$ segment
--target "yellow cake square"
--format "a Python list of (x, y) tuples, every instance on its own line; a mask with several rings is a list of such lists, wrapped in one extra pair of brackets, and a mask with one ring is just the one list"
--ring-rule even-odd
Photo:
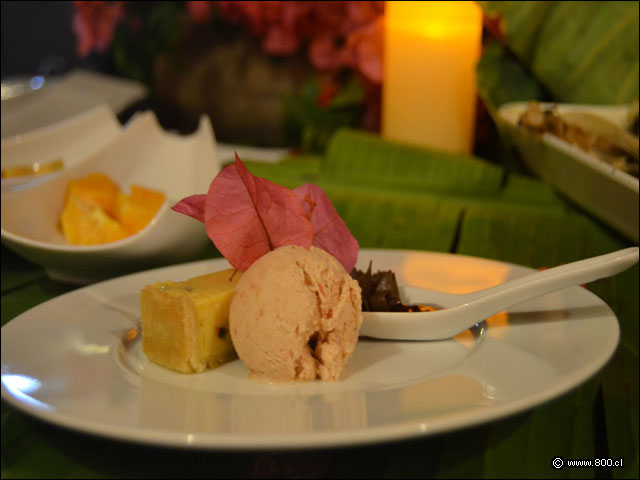
[(142, 350), (149, 360), (166, 367), (184, 373), (197, 373), (223, 364), (235, 358), (236, 354), (231, 341), (228, 318), (229, 306), (234, 286), (241, 276), (241, 272), (230, 269), (200, 276), (181, 282), (166, 281), (146, 286), (141, 292), (142, 342)]

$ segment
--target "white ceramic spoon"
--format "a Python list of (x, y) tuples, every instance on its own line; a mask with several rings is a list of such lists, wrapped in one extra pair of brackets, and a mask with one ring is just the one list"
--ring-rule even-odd
[(407, 340), (438, 340), (450, 338), (484, 320), (488, 317), (507, 308), (548, 293), (568, 287), (587, 283), (602, 278), (612, 276), (638, 263), (638, 247), (631, 247), (619, 251), (563, 265), (528, 275), (493, 287), (467, 294), (452, 294), (411, 287), (401, 288), (404, 304), (434, 304), (443, 308), (439, 310), (427, 312), (363, 312), (363, 323), (359, 335), (384, 339)]

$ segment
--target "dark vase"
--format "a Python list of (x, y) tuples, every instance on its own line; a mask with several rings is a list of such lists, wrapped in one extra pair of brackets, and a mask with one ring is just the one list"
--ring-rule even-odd
[(202, 45), (187, 41), (180, 42), (177, 62), (167, 55), (158, 56), (155, 63), (154, 81), (157, 95), (188, 117), (197, 118), (203, 113), (210, 116), (217, 140), (223, 142), (275, 147), (286, 145), (287, 140), (284, 127), (284, 110), (283, 97), (296, 91), (316, 73), (302, 55), (283, 58), (266, 55), (257, 41), (246, 34), (233, 36), (233, 41), (228, 40), (208, 42), (206, 50)]

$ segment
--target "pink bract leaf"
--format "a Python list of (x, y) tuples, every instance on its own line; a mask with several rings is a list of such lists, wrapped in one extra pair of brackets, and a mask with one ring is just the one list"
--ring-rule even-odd
[(298, 245), (310, 248), (313, 236), (312, 226), (299, 199), (291, 190), (251, 174), (237, 156), (235, 163), (227, 166), (218, 174), (211, 184), (205, 200), (204, 217), (207, 234), (222, 254), (234, 268), (244, 271), (256, 260), (270, 250), (286, 245)]
[(200, 195), (194, 195), (184, 198), (171, 208), (173, 210), (191, 217), (204, 223), (204, 207), (206, 195), (202, 194)]
[(312, 245), (323, 249), (333, 255), (345, 268), (350, 273), (353, 269), (357, 260), (359, 244), (333, 206), (329, 198), (321, 188), (313, 184), (305, 184), (293, 190), (300, 200), (311, 219), (314, 235)]

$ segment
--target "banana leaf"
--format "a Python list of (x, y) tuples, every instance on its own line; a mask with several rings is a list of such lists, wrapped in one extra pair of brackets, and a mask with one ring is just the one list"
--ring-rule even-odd
[(504, 173), (501, 168), (484, 160), (470, 156), (427, 149), (385, 140), (377, 136), (359, 131), (344, 129), (337, 132), (329, 142), (323, 167), (323, 171), (327, 178), (348, 183), (373, 187), (384, 187), (405, 190), (432, 192), (454, 191), (460, 193), (497, 192), (501, 185)]
[[(1, 259), (2, 265), (2, 275), (0, 281), (1, 290), (2, 294), (18, 288), (31, 282), (38, 279), (44, 278), (46, 275), (43, 268), (37, 266), (13, 254), (3, 246)], [(2, 318), (5, 318), (3, 310)]]
[[(548, 90), (555, 101), (570, 103), (605, 104), (627, 103), (638, 99), (639, 41), (639, 2), (616, 1), (584, 2), (543, 2), (539, 1), (511, 2), (486, 1), (479, 2), (488, 16), (500, 16), (505, 32), (506, 45), (515, 55), (524, 68), (532, 74), (533, 78)], [(507, 84), (508, 76), (502, 84), (508, 89), (517, 88), (516, 84)], [(500, 67), (499, 63), (494, 60), (493, 66)], [(491, 56), (496, 52), (486, 52)]]
[(498, 109), (502, 104), (510, 102), (535, 100), (544, 101), (550, 101), (553, 97), (508, 48), (497, 42), (489, 42), (486, 46), (476, 68), (478, 93), (492, 118), (496, 119)]
[(638, 427), (639, 423), (638, 406), (639, 391), (638, 382), (639, 373), (637, 349), (635, 353), (630, 349), (622, 345), (610, 363), (606, 366), (602, 386), (609, 452), (614, 459), (624, 459), (623, 467), (613, 470), (613, 478), (638, 478), (639, 464)]

